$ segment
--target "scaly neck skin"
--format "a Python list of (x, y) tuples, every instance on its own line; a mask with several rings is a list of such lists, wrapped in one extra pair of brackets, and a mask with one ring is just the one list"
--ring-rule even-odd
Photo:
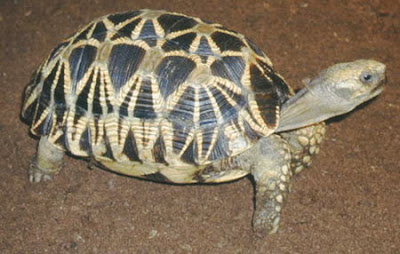
[(306, 126), (323, 121), (331, 117), (331, 115), (325, 113), (323, 109), (323, 103), (318, 96), (314, 94), (306, 88), (302, 88), (295, 96), (291, 98), (282, 106), (279, 126), (276, 132), (278, 132), (300, 128)]
[(307, 126), (324, 121), (335, 116), (349, 112), (358, 105), (335, 95), (330, 88), (333, 87), (329, 80), (316, 79), (308, 84), (295, 95), (282, 105), (279, 126), (276, 131), (277, 132), (291, 130)]

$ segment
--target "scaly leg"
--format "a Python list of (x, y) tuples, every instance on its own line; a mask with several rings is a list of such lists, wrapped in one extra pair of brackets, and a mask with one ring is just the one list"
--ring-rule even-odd
[(261, 139), (254, 148), (250, 149), (252, 154), (256, 155), (251, 172), (254, 178), (256, 186), (256, 206), (253, 218), (253, 229), (258, 236), (264, 236), (268, 233), (271, 234), (277, 232), (279, 225), (281, 208), (289, 190), (292, 173), (290, 169), (291, 155), (289, 146), (285, 140), (276, 135), (272, 135)]
[(322, 121), (322, 123), (317, 124), (295, 130), (279, 133), (279, 135), (289, 143), (292, 157), (291, 168), (294, 173), (299, 173), (305, 168), (310, 166), (312, 162), (312, 156), (319, 153), (319, 146), (322, 141), (324, 137), (325, 131), (325, 125)]
[(64, 151), (58, 149), (51, 144), (48, 140), (46, 136), (42, 136), (39, 142), (37, 150), (37, 155), (33, 160), (31, 164), (28, 172), (30, 181), (36, 183), (42, 181), (52, 180), (53, 175), (55, 175), (62, 169), (63, 161)]

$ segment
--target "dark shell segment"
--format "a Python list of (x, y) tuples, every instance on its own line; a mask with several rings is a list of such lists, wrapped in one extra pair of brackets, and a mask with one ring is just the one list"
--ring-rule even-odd
[(53, 116), (53, 112), (49, 111), (49, 106), (51, 106), (51, 92), (52, 86), (55, 81), (57, 72), (59, 67), (59, 62), (53, 67), (53, 68), (49, 75), (45, 78), (40, 95), (36, 103), (36, 110), (34, 118), (33, 117), (32, 128), (33, 132), (39, 135), (48, 135), (50, 131)]
[(106, 27), (103, 22), (98, 22), (95, 27), (91, 36), (91, 38), (93, 38), (99, 41), (99, 42), (103, 42), (105, 39), (107, 34), (107, 30)]
[(146, 52), (143, 48), (137, 46), (124, 44), (117, 44), (112, 48), (108, 65), (108, 68), (114, 89), (117, 91), (128, 82), (129, 79), (133, 76), (141, 62)]
[(190, 47), (193, 41), (196, 37), (196, 34), (194, 33), (187, 33), (170, 40), (166, 41), (166, 42), (162, 47), (162, 49), (166, 51), (166, 52), (183, 50), (187, 52), (189, 52)]
[(212, 125), (216, 125), (217, 123), (216, 114), (215, 116), (214, 108), (211, 102), (210, 98), (208, 94), (204, 88), (200, 88), (202, 89), (199, 89), (199, 105), (200, 109), (199, 110), (200, 114), (199, 125), (201, 126)]
[(92, 27), (92, 25), (89, 26), (85, 29), (77, 36), (75, 38), (73, 42), (73, 44), (74, 44), (79, 41), (82, 40), (87, 40), (87, 38), (88, 34)]
[(140, 158), (139, 160), (139, 155), (137, 147), (135, 138), (131, 129), (128, 133), (124, 146), (122, 153), (126, 155), (127, 156), (129, 160), (134, 161), (141, 162)]
[(262, 57), (266, 56), (265, 55), (258, 47), (253, 41), (248, 38), (246, 38), (246, 41), (249, 46), (258, 56)]
[(273, 93), (274, 89), (274, 85), (262, 71), (259, 67), (255, 65), (251, 65), (250, 68), (250, 82), (255, 93), (265, 93), (269, 94)]
[(228, 157), (229, 155), (228, 151), (229, 151), (228, 145), (229, 143), (222, 131), (219, 132), (212, 150), (211, 151), (209, 158), (210, 161), (217, 161), (224, 158)]
[(160, 163), (167, 165), (169, 165), (168, 164), (165, 159), (166, 148), (163, 139), (164, 138), (160, 135), (157, 139), (153, 147), (153, 154), (155, 162)]
[(255, 93), (255, 100), (256, 100), (263, 119), (267, 125), (272, 126), (276, 125), (276, 110), (275, 106), (280, 104), (279, 98), (277, 96), (274, 85), (271, 82), (257, 66), (254, 65), (250, 67), (250, 78), (253, 89)]
[(221, 51), (240, 51), (243, 46), (245, 46), (242, 40), (237, 37), (234, 36), (227, 33), (219, 32), (214, 32), (211, 36), (211, 37), (218, 46), (219, 47)]
[[(143, 178), (151, 181), (160, 182), (170, 182), (172, 181), (168, 181), (170, 180), (162, 174), (158, 172), (157, 173), (147, 174), (148, 175), (143, 175)], [(161, 161), (160, 163), (162, 163)]]
[(221, 83), (217, 82), (216, 86), (222, 91), (226, 91), (225, 92), (228, 96), (234, 100), (238, 108), (240, 108), (244, 107), (247, 103), (245, 96), (242, 94), (237, 93), (232, 90), (225, 85)]
[(35, 96), (35, 91), (37, 91), (42, 81), (42, 72), (40, 67), (32, 76), (30, 81), (28, 85), (25, 89), (24, 94), (23, 106), (21, 114), (22, 118), (29, 124), (31, 125), (33, 120), (34, 120), (35, 113), (39, 99), (39, 96)]
[(200, 42), (198, 48), (196, 52), (196, 54), (204, 56), (211, 56), (216, 54), (212, 51), (212, 50), (210, 46), (208, 41), (205, 36), (202, 36), (200, 40)]
[(276, 110), (276, 106), (281, 105), (287, 100), (289, 92), (288, 88), (285, 82), (276, 74), (269, 68), (265, 68), (266, 64), (262, 63), (260, 70), (260, 66), (254, 65), (250, 65), (250, 79), (255, 96), (256, 101), (262, 117), (265, 123), (272, 128), (275, 128), (277, 124)]
[(135, 17), (141, 14), (143, 12), (140, 10), (136, 11), (123, 13), (120, 13), (109, 15), (107, 18), (116, 25), (123, 22), (127, 20)]
[(93, 46), (88, 45), (84, 45), (86, 46), (76, 48), (72, 51), (70, 56), (69, 58), (69, 62), (71, 74), (70, 74), (72, 82), (74, 83), (73, 88), (75, 89), (76, 84), (81, 80), (95, 59), (97, 51), (97, 48)]
[(80, 92), (76, 102), (76, 107), (77, 107), (76, 111), (78, 112), (80, 108), (81, 109), (85, 111), (88, 111), (88, 98), (93, 80), (94, 72), (95, 71), (92, 71), (86, 84), (82, 91)]
[(289, 96), (292, 92), (290, 88), (286, 83), (282, 77), (273, 70), (270, 66), (263, 62), (259, 60), (257, 62), (263, 70), (266, 76), (268, 76), (271, 80), (272, 81), (271, 85), (275, 87), (275, 92), (279, 98), (281, 104), (283, 104), (289, 97)]
[(51, 106), (51, 90), (56, 78), (56, 75), (59, 68), (59, 62), (57, 62), (48, 76), (44, 79), (41, 91), (37, 101), (32, 105), (36, 105), (36, 109), (35, 114), (32, 121), (33, 132), (39, 135), (48, 135), (50, 131), (52, 122), (53, 112), (50, 111), (48, 107)]
[(133, 31), (140, 22), (141, 20), (142, 19), (138, 18), (127, 24), (119, 30), (117, 32), (113, 37), (112, 40), (115, 40), (119, 38), (124, 37), (130, 38)]
[(193, 126), (194, 124), (194, 110), (195, 105), (194, 103), (196, 99), (195, 98), (195, 92), (193, 87), (188, 86), (185, 90), (184, 92), (175, 106), (169, 114), (169, 118), (182, 123), (180, 124), (184, 124), (188, 126)]
[(197, 65), (193, 61), (187, 58), (179, 56), (169, 56), (163, 58), (155, 71), (158, 77), (159, 81), (160, 92), (165, 99), (177, 89), (182, 83), (186, 81), (187, 78)]
[(65, 106), (65, 87), (64, 89), (65, 81), (64, 82), (65, 74), (65, 70), (64, 65), (62, 65), (56, 86), (54, 92), (54, 100), (56, 105)]
[(121, 118), (128, 117), (129, 115), (128, 109), (130, 102), (132, 98), (132, 95), (134, 91), (134, 89), (131, 89), (128, 93), (123, 101), (123, 102), (120, 106), (119, 111), (119, 115), (120, 113)]
[(189, 134), (191, 130), (191, 128), (185, 127), (186, 126), (180, 124), (177, 122), (175, 123), (174, 121), (173, 126), (173, 136), (174, 138), (172, 144), (172, 148), (175, 153), (178, 154), (182, 151), (185, 146)]
[(100, 74), (98, 74), (96, 78), (96, 82), (95, 87), (93, 100), (92, 107), (92, 111), (95, 116), (98, 116), (102, 114), (103, 112), (103, 110), (100, 101), (101, 94), (100, 93), (101, 85)]
[(154, 25), (152, 21), (151, 20), (147, 20), (144, 24), (142, 28), (141, 32), (138, 38), (145, 41), (150, 47), (152, 47), (156, 46), (158, 37), (155, 31)]
[[(43, 136), (47, 136), (50, 132), (52, 125), (52, 119), (53, 115), (52, 113), (48, 113), (45, 118), (43, 118), (41, 122), (32, 130), (39, 135)], [(44, 105), (40, 104), (38, 106), (38, 111), (42, 112), (46, 109)]]
[(243, 76), (245, 65), (244, 61), (241, 57), (235, 56), (226, 56), (228, 57), (224, 57), (220, 60), (216, 60), (211, 66), (211, 70), (213, 74), (213, 75), (218, 76), (222, 78), (227, 79), (235, 83), (236, 85), (241, 86), (241, 77)]
[(65, 91), (65, 86), (64, 88), (65, 82), (65, 73), (64, 69), (66, 68), (62, 64), (61, 68), (57, 83), (54, 90), (54, 100), (55, 106), (56, 126), (58, 128), (62, 128), (64, 120), (64, 115), (66, 110)]
[(114, 108), (114, 105), (111, 103), (110, 98), (112, 94), (112, 89), (108, 89), (107, 86), (103, 85), (102, 87), (104, 88), (104, 93), (106, 98), (105, 99), (106, 101), (107, 113), (112, 113)]
[(189, 29), (193, 27), (198, 24), (194, 19), (187, 17), (179, 15), (171, 14), (163, 14), (165, 15), (161, 15), (158, 19), (158, 21), (160, 25), (166, 33), (166, 34), (184, 30)]
[(192, 140), (182, 155), (181, 158), (183, 161), (189, 164), (196, 164), (197, 154), (197, 143)]
[(90, 155), (92, 154), (91, 149), (91, 138), (90, 129), (88, 128), (86, 128), (84, 132), (82, 134), (79, 141), (79, 145), (81, 150), (85, 151)]
[(105, 152), (101, 155), (103, 156), (110, 159), (115, 161), (115, 159), (113, 151), (111, 147), (110, 141), (107, 135), (107, 134), (106, 130), (105, 130), (103, 138), (105, 148)]
[(153, 104), (152, 85), (151, 81), (147, 79), (144, 79), (141, 83), (140, 89), (138, 95), (133, 113), (134, 117), (136, 117), (142, 119), (153, 119), (157, 117), (157, 115), (155, 111), (154, 112)]
[(55, 65), (50, 73), (45, 79), (43, 83), (43, 85), (40, 97), (40, 103), (43, 104), (47, 105), (50, 103), (51, 97), (51, 92), (52, 86), (55, 80), (59, 65), (59, 63), (58, 61), (56, 65)]
[(216, 129), (215, 126), (210, 126), (204, 128), (201, 138), (201, 141), (200, 139), (202, 145), (201, 154), (202, 157), (206, 157), (207, 154), (212, 147), (212, 142), (213, 144)]
[(62, 43), (61, 43), (53, 49), (50, 55), (48, 60), (47, 60), (48, 62), (51, 61), (55, 58), (59, 56), (63, 49), (69, 45), (69, 41), (67, 41)]
[(237, 117), (237, 110), (217, 88), (213, 87), (209, 89), (210, 90), (217, 103), (222, 116), (225, 120), (229, 120), (234, 117)]
[(244, 120), (243, 123), (244, 130), (248, 137), (248, 138), (254, 142), (258, 141), (262, 136), (254, 130), (246, 120)]
[(140, 34), (138, 38), (140, 39), (147, 38), (156, 38), (157, 36), (152, 20), (146, 20), (146, 21), (142, 27)]

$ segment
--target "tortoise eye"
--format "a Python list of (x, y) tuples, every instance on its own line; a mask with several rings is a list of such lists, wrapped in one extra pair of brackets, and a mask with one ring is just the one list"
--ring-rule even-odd
[(369, 73), (362, 73), (360, 77), (360, 80), (365, 83), (371, 82), (373, 78), (373, 75)]

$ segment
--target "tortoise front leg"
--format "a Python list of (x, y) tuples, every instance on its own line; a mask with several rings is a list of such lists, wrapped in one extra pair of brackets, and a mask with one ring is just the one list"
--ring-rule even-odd
[(60, 150), (55, 147), (48, 141), (47, 136), (42, 136), (39, 142), (36, 156), (33, 160), (31, 164), (28, 172), (30, 181), (36, 183), (42, 181), (52, 180), (53, 175), (56, 175), (62, 169), (63, 161), (64, 151)]
[(256, 202), (255, 211), (253, 217), (253, 229), (258, 236), (264, 236), (268, 233), (271, 234), (277, 232), (279, 225), (281, 208), (289, 190), (289, 182), (292, 175), (290, 168), (291, 157), (289, 147), (286, 141), (275, 135), (273, 135), (268, 137), (260, 139), (255, 148), (259, 151), (256, 159), (255, 157), (253, 168), (251, 172), (254, 178), (256, 187)]
[(324, 137), (325, 131), (325, 123), (324, 122), (317, 124), (295, 130), (279, 133), (280, 136), (287, 141), (290, 146), (291, 154), (292, 159), (291, 164), (292, 171), (296, 174), (300, 172), (305, 168), (309, 167), (312, 162), (313, 156), (319, 152), (319, 147)]

